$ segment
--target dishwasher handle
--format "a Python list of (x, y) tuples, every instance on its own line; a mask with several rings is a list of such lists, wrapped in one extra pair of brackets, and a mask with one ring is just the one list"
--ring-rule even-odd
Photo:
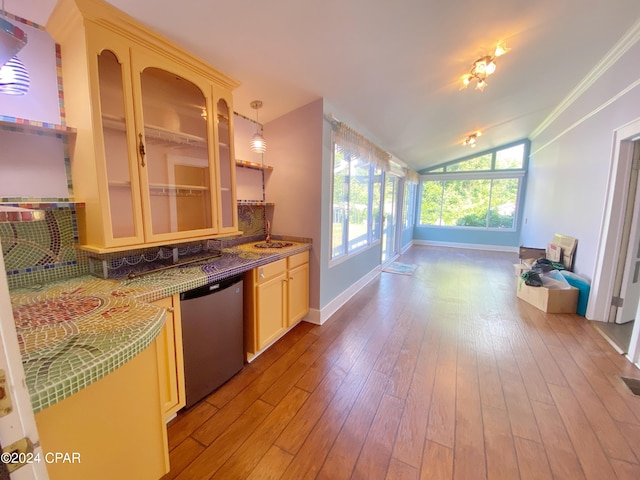
[(180, 300), (186, 300), (193, 299), (213, 294), (233, 286), (243, 280), (243, 276), (236, 276), (234, 277), (228, 278), (186, 291), (180, 294)]

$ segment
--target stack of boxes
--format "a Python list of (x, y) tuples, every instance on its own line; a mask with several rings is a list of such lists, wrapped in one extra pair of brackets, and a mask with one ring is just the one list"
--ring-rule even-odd
[(546, 258), (553, 262), (561, 263), (568, 271), (572, 271), (577, 242), (575, 238), (564, 235), (556, 234), (545, 249), (525, 247), (520, 247), (519, 254), (520, 263), (514, 265), (517, 277), (517, 297), (527, 302), (541, 310), (548, 313), (577, 313), (579, 290), (567, 283), (567, 288), (552, 288), (545, 286), (538, 287), (526, 285), (521, 275), (530, 269), (537, 259)]

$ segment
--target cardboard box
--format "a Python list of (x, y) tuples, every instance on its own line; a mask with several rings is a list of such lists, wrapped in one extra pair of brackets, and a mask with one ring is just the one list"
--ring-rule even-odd
[(559, 234), (555, 234), (548, 247), (548, 250), (561, 251), (559, 255), (556, 253), (552, 255), (561, 257), (559, 260), (553, 260), (553, 258), (547, 257), (551, 259), (549, 260), (562, 262), (567, 270), (572, 271), (573, 269), (573, 264), (574, 256), (577, 245), (577, 239), (569, 236)]
[(546, 254), (546, 249), (535, 248), (520, 246), (519, 249), (519, 259), (532, 259), (545, 258)]
[(515, 271), (516, 276), (519, 277), (521, 276), (523, 272), (531, 270), (531, 266), (525, 263), (519, 263), (517, 264), (513, 264)]
[(561, 263), (563, 255), (562, 248), (558, 245), (551, 243), (550, 242), (547, 246), (546, 258), (551, 261)]
[(552, 289), (545, 287), (534, 287), (526, 285), (523, 280), (518, 279), (517, 284), (517, 297), (547, 313), (576, 313), (578, 300), (579, 290), (574, 287), (567, 289)]
[(530, 259), (547, 258), (549, 260), (563, 264), (567, 270), (572, 271), (573, 269), (574, 257), (577, 245), (577, 239), (565, 235), (555, 234), (546, 249), (519, 246), (519, 260)]

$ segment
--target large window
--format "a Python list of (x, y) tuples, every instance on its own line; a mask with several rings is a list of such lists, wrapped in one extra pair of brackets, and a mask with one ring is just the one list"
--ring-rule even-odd
[(415, 223), (415, 197), (417, 188), (417, 184), (413, 183), (405, 182), (404, 194), (403, 211), (403, 229), (408, 229), (413, 227)]
[(346, 255), (367, 246), (380, 239), (380, 221), (382, 169), (335, 143), (334, 148), (332, 246), (331, 258), (335, 259)]
[(526, 142), (525, 142), (495, 150), (470, 158), (435, 167), (424, 173), (421, 185), (421, 195), (419, 224), (425, 226), (437, 226), (512, 230), (516, 228), (516, 218), (521, 187), (525, 171)]

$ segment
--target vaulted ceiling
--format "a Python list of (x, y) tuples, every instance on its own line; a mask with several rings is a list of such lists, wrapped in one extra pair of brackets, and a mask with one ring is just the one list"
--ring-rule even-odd
[[(640, 4), (639, 0), (488, 0), (476, 3), (469, 0), (325, 0), (321, 1), (277, 0), (266, 1), (230, 0), (107, 0), (114, 5), (242, 83), (234, 93), (234, 110), (253, 119), (255, 115), (249, 104), (257, 98), (264, 102), (259, 118), (263, 124), (322, 96), (341, 113), (341, 119), (385, 150), (417, 170), (470, 154), (460, 143), (466, 135), (481, 129), (478, 151), (529, 137), (551, 112), (608, 53), (630, 29), (639, 30)], [(460, 91), (460, 78), (477, 58), (492, 53), (499, 41), (504, 41), (511, 51), (497, 60), (497, 69), (483, 92), (470, 88)], [(5, 0), (5, 10), (44, 25), (56, 0)]]

